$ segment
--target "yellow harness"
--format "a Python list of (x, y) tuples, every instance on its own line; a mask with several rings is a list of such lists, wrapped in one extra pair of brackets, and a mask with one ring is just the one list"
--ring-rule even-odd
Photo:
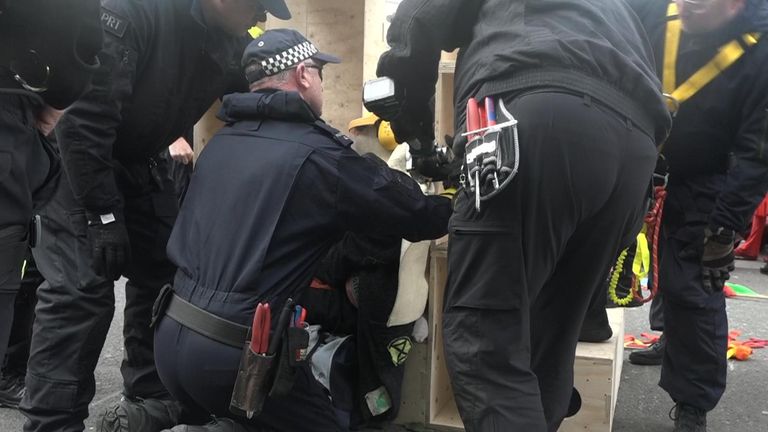
[(760, 37), (760, 33), (747, 33), (731, 41), (720, 47), (717, 54), (706, 64), (679, 86), (676, 86), (676, 63), (682, 26), (679, 18), (677, 4), (673, 1), (668, 5), (665, 45), (664, 49), (663, 90), (670, 112), (674, 115), (682, 104), (726, 69), (736, 62), (745, 52), (744, 46), (749, 47), (755, 45)]
[[(679, 86), (676, 86), (676, 64), (682, 27), (676, 2), (672, 1), (667, 8), (667, 21), (664, 51), (664, 64), (662, 80), (663, 90), (670, 113), (674, 116), (682, 104), (738, 60), (745, 52), (745, 47), (751, 47), (759, 41), (760, 33), (747, 33), (721, 46), (714, 57)], [(633, 298), (642, 302), (647, 302), (653, 298), (658, 287), (658, 232), (665, 193), (663, 188), (656, 187), (655, 194), (656, 207), (647, 214), (643, 228), (637, 237), (636, 246), (632, 268), (633, 277), (628, 295), (622, 298), (617, 297), (616, 290), (628, 252), (626, 248), (619, 256), (609, 279), (609, 296), (614, 303), (621, 306), (629, 304)], [(640, 280), (646, 277), (652, 268), (654, 278), (653, 289), (648, 297), (642, 298)]]

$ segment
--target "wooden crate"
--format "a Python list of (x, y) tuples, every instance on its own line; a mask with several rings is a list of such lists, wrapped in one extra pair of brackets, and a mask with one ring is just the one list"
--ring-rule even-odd
[[(401, 412), (396, 422), (400, 424), (418, 423), (440, 430), (463, 430), (453, 394), (443, 354), (442, 323), (443, 295), (447, 271), (446, 244), (445, 240), (435, 243), (430, 251), (429, 286), (429, 320), (431, 333), (426, 345), (416, 345), (420, 350), (412, 353), (406, 365), (406, 379), (404, 383)], [(610, 340), (604, 343), (579, 343), (576, 352), (574, 384), (580, 392), (583, 403), (581, 411), (574, 417), (566, 420), (559, 430), (567, 432), (586, 431), (610, 431), (619, 386), (623, 353), (623, 309), (609, 309), (609, 318), (614, 334)]]

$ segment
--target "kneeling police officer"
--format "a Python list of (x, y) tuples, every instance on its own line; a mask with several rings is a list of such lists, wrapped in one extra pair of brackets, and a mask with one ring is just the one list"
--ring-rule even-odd
[[(249, 418), (233, 414), (229, 409), (243, 348), (258, 302), (271, 304), (273, 330), (282, 305), (307, 287), (321, 258), (346, 231), (401, 236), (413, 241), (444, 236), (451, 210), (448, 198), (424, 195), (415, 181), (402, 173), (391, 169), (375, 157), (361, 157), (350, 148), (351, 140), (321, 120), (323, 100), (323, 66), (340, 60), (321, 52), (298, 32), (291, 30), (269, 30), (248, 45), (242, 60), (252, 93), (227, 95), (220, 116), (227, 123), (202, 153), (168, 245), (168, 256), (178, 267), (171, 294), (161, 295), (156, 308), (167, 313), (158, 320), (155, 336), (155, 356), (159, 374), (172, 395), (190, 408), (219, 417), (218, 424), (198, 428), (205, 430), (341, 431), (347, 429), (335, 413), (326, 393), (306, 364), (295, 369), (295, 383), (287, 395), (267, 397), (260, 415)], [(198, 430), (193, 426), (180, 426), (174, 430)], [(274, 330), (271, 339), (282, 336)]]

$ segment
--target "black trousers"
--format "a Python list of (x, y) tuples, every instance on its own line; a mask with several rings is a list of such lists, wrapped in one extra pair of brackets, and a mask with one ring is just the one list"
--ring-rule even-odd
[[(85, 211), (75, 200), (68, 182), (63, 177), (55, 196), (41, 212), (43, 223), (43, 242), (33, 251), (39, 269), (48, 282), (39, 289), (31, 351), (26, 380), (27, 391), (19, 409), (27, 416), (26, 431), (83, 431), (83, 421), (88, 415), (88, 405), (95, 393), (94, 371), (114, 312), (114, 282), (97, 276), (92, 269)], [(121, 367), (125, 394), (130, 397), (157, 398), (167, 397), (167, 392), (158, 378), (154, 363), (152, 331), (149, 327), (152, 305), (161, 287), (172, 280), (175, 268), (166, 256), (165, 247), (178, 210), (177, 199), (164, 162), (158, 159), (158, 168), (164, 172), (161, 184), (153, 180), (148, 161), (127, 165), (115, 164), (116, 178), (124, 203), (123, 211), (131, 245), (132, 259), (124, 275), (127, 279), (123, 330), (125, 354)]]
[(540, 92), (505, 98), (507, 109), (519, 120), (520, 164), (518, 176), (501, 194), (486, 202), (481, 212), (475, 211), (473, 195), (463, 190), (457, 194), (449, 229), (448, 270), (443, 326), (446, 359), (459, 411), (467, 431), (556, 431), (567, 412), (573, 384), (573, 366), (578, 335), (590, 300), (621, 248), (629, 244), (640, 227), (643, 201), (657, 157), (653, 140), (614, 111), (585, 97), (553, 92)]
[(34, 319), (34, 310), (37, 300), (37, 288), (45, 281), (37, 269), (30, 250), (26, 255), (26, 270), (21, 283), (21, 288), (15, 300), (13, 314), (13, 322), (11, 327), (9, 340), (5, 358), (2, 367), (3, 375), (25, 375), (29, 356), (32, 333), (32, 327)]
[[(707, 411), (712, 410), (716, 406), (725, 390), (727, 370), (727, 346), (728, 326), (725, 297), (721, 290), (708, 290), (702, 282), (700, 260), (701, 246), (708, 215), (714, 207), (717, 195), (707, 184), (712, 179), (698, 179), (681, 184), (670, 181), (662, 228), (662, 253), (660, 257), (659, 288), (664, 294), (660, 301), (663, 312), (663, 329), (667, 340), (662, 365), (660, 385), (675, 401), (685, 403)], [(690, 258), (681, 258), (679, 252), (696, 244), (697, 255)]]
[(36, 116), (42, 105), (34, 97), (18, 94), (2, 93), (3, 77), (0, 77), (0, 358), (4, 358), (13, 318), (14, 299), (20, 287), (22, 263), (28, 244), (28, 228), (35, 208), (44, 202), (46, 198), (47, 184), (52, 187), (58, 177), (58, 159), (36, 125)]
[(308, 367), (300, 370), (290, 395), (285, 397), (268, 397), (261, 414), (250, 420), (232, 415), (228, 409), (242, 353), (241, 349), (222, 344), (192, 331), (167, 316), (161, 319), (155, 333), (155, 352), (158, 370), (163, 381), (174, 398), (183, 404), (189, 412), (199, 413), (205, 417), (209, 415), (231, 418), (249, 430), (261, 432), (292, 432), (296, 431), (337, 432), (343, 430), (336, 417), (333, 407), (325, 389), (316, 381)]

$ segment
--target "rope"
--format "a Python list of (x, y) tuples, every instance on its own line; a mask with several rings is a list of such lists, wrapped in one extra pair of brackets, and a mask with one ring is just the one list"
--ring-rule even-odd
[(649, 211), (645, 218), (645, 222), (647, 227), (647, 234), (650, 234), (650, 238), (652, 253), (652, 272), (653, 270), (651, 289), (648, 298), (643, 298), (640, 290), (634, 290), (635, 298), (643, 304), (653, 299), (659, 290), (659, 258), (658, 247), (662, 216), (663, 214), (664, 203), (667, 193), (664, 186), (656, 186), (654, 189), (654, 205), (651, 211)]

